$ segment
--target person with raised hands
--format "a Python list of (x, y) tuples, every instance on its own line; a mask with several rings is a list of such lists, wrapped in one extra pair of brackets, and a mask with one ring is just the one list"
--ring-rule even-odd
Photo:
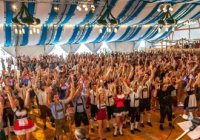
[(115, 107), (114, 114), (116, 118), (116, 123), (113, 136), (116, 137), (118, 133), (118, 128), (119, 130), (119, 135), (123, 136), (123, 131), (122, 133), (124, 118), (125, 114), (126, 114), (124, 102), (125, 100), (125, 95), (130, 93), (123, 92), (123, 90), (122, 89), (124, 80), (121, 78), (119, 79), (117, 79), (114, 84), (114, 95)]
[(152, 81), (154, 77), (156, 70), (157, 69), (155, 65), (153, 66), (152, 62), (150, 65), (150, 67), (151, 75), (149, 76), (150, 75), (146, 72), (145, 71), (144, 75), (139, 75), (143, 77), (140, 83), (139, 84), (138, 90), (140, 97), (140, 107), (141, 117), (140, 121), (141, 123), (141, 127), (144, 127), (144, 111), (147, 111), (147, 125), (151, 126), (152, 128), (151, 117), (151, 112), (150, 114), (151, 108), (151, 92), (150, 90)]
[(170, 129), (171, 128), (175, 128), (174, 127), (172, 124), (172, 96), (171, 92), (175, 89), (173, 86), (170, 86), (169, 81), (165, 79), (164, 81), (160, 81), (160, 82), (156, 84), (156, 93), (160, 106), (160, 130), (164, 130), (164, 127), (163, 126), (166, 115), (167, 115), (168, 120), (169, 124)]
[(106, 118), (106, 95), (104, 87), (103, 88), (104, 84), (103, 86), (104, 83), (100, 83), (100, 84), (97, 90), (97, 94), (96, 98), (97, 104), (98, 109), (97, 114), (98, 130), (99, 128), (98, 133), (99, 131), (100, 140), (106, 140), (105, 136), (104, 135), (104, 130)]
[(193, 115), (197, 115), (195, 114), (195, 110), (197, 109), (197, 101), (196, 97), (195, 82), (195, 77), (191, 74), (189, 74), (188, 78), (188, 82), (185, 88), (185, 90), (187, 94), (187, 95), (184, 101), (184, 114), (187, 114), (189, 111), (193, 113)]
[(89, 91), (90, 89), (89, 93), (88, 97), (89, 95), (90, 107), (90, 118), (91, 116), (90, 121), (90, 128), (93, 133), (94, 131), (94, 121), (96, 118), (97, 111), (98, 111), (96, 98), (97, 94), (96, 90), (97, 90), (96, 84), (91, 80), (89, 86)]
[(124, 82), (125, 87), (127, 92), (129, 93), (130, 101), (130, 115), (131, 119), (130, 130), (133, 135), (136, 132), (134, 131), (141, 132), (138, 128), (139, 120), (140, 120), (140, 116), (139, 103), (140, 101), (138, 89), (138, 83), (136, 81), (132, 81), (134, 82), (131, 82), (130, 87)]
[(10, 104), (12, 109), (15, 114), (16, 118), (16, 120), (14, 124), (13, 129), (14, 133), (18, 136), (20, 140), (30, 140), (31, 138), (32, 132), (36, 130), (36, 125), (28, 116), (28, 111), (30, 104), (29, 106), (30, 100), (30, 91), (33, 89), (29, 88), (27, 91), (26, 95), (25, 100), (19, 97), (13, 97), (10, 91), (11, 91), (7, 86), (6, 90), (6, 94), (7, 93)]
[[(47, 105), (50, 109), (53, 117), (55, 121), (55, 127), (56, 131), (55, 133), (55, 137), (54, 139), (58, 140), (62, 140), (63, 138), (63, 130), (68, 136), (70, 131), (69, 129), (69, 125), (65, 115), (66, 114), (66, 110), (65, 108), (66, 104), (70, 103), (70, 102), (77, 94), (80, 89), (79, 87), (76, 91), (74, 85), (74, 81), (72, 80), (71, 84), (70, 95), (65, 99), (60, 100), (60, 96), (58, 92), (52, 94), (52, 103), (50, 100), (49, 93), (46, 97)], [(71, 76), (71, 79), (73, 79), (73, 76)]]
[(115, 125), (115, 117), (113, 113), (114, 113), (115, 105), (113, 92), (114, 92), (113, 90), (112, 81), (109, 82), (111, 83), (107, 82), (106, 81), (105, 86), (106, 100), (106, 106), (107, 116), (106, 129), (109, 133), (110, 129), (110, 121), (112, 118), (112, 123), (114, 127)]
[[(73, 103), (75, 114), (74, 116), (75, 124), (76, 127), (81, 127), (82, 122), (83, 123), (85, 128), (88, 130), (88, 135), (89, 133), (89, 122), (87, 113), (86, 109), (86, 105), (88, 94), (87, 96), (86, 81), (82, 78), (84, 77), (81, 77), (76, 85), (77, 85), (78, 90), (76, 91), (78, 92), (72, 101)], [(89, 136), (86, 137), (89, 139)]]

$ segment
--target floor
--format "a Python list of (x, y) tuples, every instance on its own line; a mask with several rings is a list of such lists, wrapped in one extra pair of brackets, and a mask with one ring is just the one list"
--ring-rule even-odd
[[(124, 136), (119, 136), (114, 138), (113, 135), (112, 137), (113, 132), (106, 133), (106, 136), (107, 140), (113, 140), (111, 139), (120, 140), (161, 140), (165, 140), (168, 135), (169, 135), (170, 131), (167, 121), (166, 120), (166, 125), (164, 126), (165, 130), (164, 131), (160, 131), (159, 128), (159, 111), (152, 111), (152, 119), (153, 127), (150, 127), (146, 125), (145, 128), (138, 128), (143, 132), (132, 134), (130, 133), (128, 128), (127, 127), (124, 131)], [(36, 109), (31, 112), (33, 120), (36, 120), (38, 128), (37, 129), (33, 134), (33, 140), (53, 140), (54, 134), (54, 128), (52, 128), (48, 122), (47, 127), (47, 128), (48, 129), (44, 130), (43, 129), (42, 121), (38, 118), (38, 113), (37, 109)], [(175, 129), (173, 129), (172, 133), (168, 140), (175, 140), (183, 131), (175, 124)], [(95, 130), (95, 133), (90, 133), (91, 140), (99, 140), (97, 132), (98, 134), (97, 127)], [(189, 140), (189, 138), (190, 137), (186, 136), (181, 140)], [(183, 121), (181, 118), (179, 119), (177, 119), (175, 123), (176, 123)], [(64, 140), (71, 140), (74, 138), (70, 138), (64, 137)], [(16, 136), (12, 136), (14, 137), (11, 137), (12, 140), (17, 140)], [(177, 112), (181, 112), (183, 111), (179, 109)], [(72, 131), (74, 130), (74, 127), (73, 126)]]

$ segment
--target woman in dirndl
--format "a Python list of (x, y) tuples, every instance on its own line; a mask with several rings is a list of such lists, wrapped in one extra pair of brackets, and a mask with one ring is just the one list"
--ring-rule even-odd
[(104, 135), (104, 126), (105, 128), (104, 124), (106, 124), (106, 95), (105, 90), (101, 87), (100, 87), (97, 92), (97, 94), (96, 98), (98, 111), (97, 112), (97, 116), (96, 116), (98, 124), (98, 129), (100, 130), (98, 130), (100, 138), (100, 140), (106, 140), (105, 136)]
[[(122, 133), (124, 118), (125, 114), (127, 114), (127, 112), (125, 110), (125, 96), (128, 94), (122, 93), (122, 88), (123, 84), (119, 84), (119, 80), (117, 83), (114, 83), (114, 90), (115, 88), (114, 92), (115, 90), (114, 94), (115, 98), (114, 99), (115, 103), (115, 107), (114, 114), (116, 118), (116, 123), (113, 136), (116, 137), (118, 132), (119, 129), (119, 133), (122, 137), (123, 135), (123, 131)], [(120, 83), (121, 82), (126, 82), (122, 80), (124, 79), (121, 79)]]
[(26, 109), (30, 106), (28, 105), (30, 102), (30, 94), (29, 94), (32, 89), (31, 88), (27, 90), (25, 101), (21, 98), (19, 97), (15, 97), (17, 98), (13, 99), (9, 90), (7, 90), (8, 98), (10, 102), (12, 109), (15, 114), (16, 118), (16, 120), (13, 127), (13, 130), (17, 136), (18, 136), (20, 140), (30, 140), (31, 138), (31, 133), (36, 130), (36, 126), (34, 122), (29, 118), (28, 117), (28, 109)]
[(195, 113), (195, 111), (197, 107), (197, 101), (195, 92), (196, 92), (194, 85), (195, 81), (195, 79), (191, 74), (189, 77), (189, 81), (186, 86), (185, 89), (187, 93), (187, 97), (185, 98), (184, 105), (184, 114), (187, 114), (189, 111), (193, 113), (194, 115)]

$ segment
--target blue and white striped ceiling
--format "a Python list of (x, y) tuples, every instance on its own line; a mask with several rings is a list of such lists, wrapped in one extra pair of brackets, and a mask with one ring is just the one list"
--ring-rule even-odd
[[(158, 26), (146, 26), (149, 25), (155, 25), (159, 19), (163, 16), (162, 12), (157, 12), (159, 5), (163, 2), (172, 2), (174, 11), (172, 13), (173, 18), (178, 19), (180, 23), (190, 19), (199, 19), (200, 15), (200, 0), (175, 0), (159, 0), (155, 2), (155, 0), (109, 0), (108, 4), (114, 16), (121, 21), (121, 25), (118, 27), (118, 31), (116, 34), (113, 30), (110, 34), (106, 32), (106, 27), (103, 27), (102, 32), (103, 33), (99, 33), (99, 28), (101, 28), (97, 26), (97, 19), (104, 13), (106, 9), (104, 4), (106, 0), (98, 0), (101, 1), (101, 5), (96, 5), (96, 10), (93, 14), (91, 11), (86, 12), (84, 11), (79, 12), (76, 8), (76, 5), (67, 3), (68, 4), (59, 4), (59, 12), (55, 13), (52, 2), (54, 2), (57, 0), (48, 0), (51, 2), (45, 3), (27, 3), (28, 8), (31, 14), (40, 19), (42, 23), (37, 27), (41, 29), (39, 34), (30, 34), (30, 27), (23, 27), (26, 33), (22, 35), (16, 35), (14, 32), (14, 27), (12, 23), (12, 18), (14, 14), (12, 10), (12, 2), (7, 0), (3, 1), (0, 1), (0, 26), (1, 24), (0, 33), (0, 46), (10, 46), (45, 45), (61, 45), (65, 44), (86, 43), (111, 42), (120, 41), (118, 42), (129, 41), (142, 41), (140, 40), (155, 41), (160, 40), (167, 37), (170, 33), (172, 31), (172, 27), (169, 28), (168, 32), (164, 31), (158, 32)], [(89, 22), (91, 26), (86, 28), (83, 25)], [(20, 7), (20, 3), (17, 3), (18, 7)], [(59, 0), (62, 2), (67, 0)]]

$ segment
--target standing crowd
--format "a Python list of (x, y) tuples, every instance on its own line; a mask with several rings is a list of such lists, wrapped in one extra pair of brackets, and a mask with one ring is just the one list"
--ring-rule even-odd
[[(26, 56), (17, 57), (16, 64), (12, 59), (8, 59), (8, 66), (6, 69), (4, 59), (1, 62), (3, 68), (0, 80), (0, 139), (4, 140), (8, 139), (10, 135), (17, 135), (20, 140), (30, 140), (32, 132), (36, 130), (36, 121), (30, 117), (30, 111), (36, 108), (39, 108), (39, 116), (42, 120), (44, 129), (48, 129), (45, 123), (50, 122), (51, 126), (55, 128), (55, 135), (54, 139), (59, 140), (63, 139), (63, 135), (67, 135), (67, 138), (71, 139), (72, 125), (76, 127), (75, 135), (78, 140), (90, 139), (90, 133), (97, 133), (94, 126), (96, 121), (98, 125), (98, 135), (100, 140), (106, 140), (105, 133), (112, 130), (114, 137), (123, 136), (123, 128), (129, 126), (131, 134), (140, 133), (145, 126), (153, 127), (151, 115), (152, 110), (160, 109), (160, 130), (165, 130), (164, 121), (167, 115), (169, 128), (173, 129), (172, 119), (176, 115), (176, 110), (177, 106), (183, 106), (185, 114), (192, 112), (194, 116), (200, 116), (200, 58), (198, 53), (182, 52), (162, 52), (156, 51), (154, 52), (135, 52), (127, 54), (118, 53), (104, 54), (69, 54), (66, 59), (56, 56), (51, 55), (41, 56), (37, 58), (30, 58)], [(79, 134), (82, 130), (85, 135), (83, 136)], [(10, 67), (15, 63), (16, 69)], [(79, 128), (84, 126), (84, 130)]]

